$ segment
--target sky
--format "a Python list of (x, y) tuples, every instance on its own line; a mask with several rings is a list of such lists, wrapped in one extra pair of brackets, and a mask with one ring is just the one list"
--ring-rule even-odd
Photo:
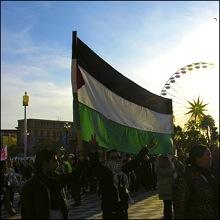
[(107, 62), (125, 76), (144, 88), (160, 96), (163, 87), (167, 80), (179, 69), (189, 64), (202, 61), (215, 63), (215, 68), (205, 71), (202, 78), (198, 71), (192, 71), (190, 76), (186, 81), (179, 79), (179, 86), (173, 92), (179, 89), (175, 96), (177, 101), (181, 101), (181, 94), (187, 94), (192, 88), (197, 91), (203, 91), (203, 99), (211, 104), (209, 113), (215, 118), (218, 127), (219, 115), (219, 7), (219, 1), (139, 1), (112, 1), (105, 2), (97, 1), (22, 1), (1, 1), (1, 129), (14, 129), (17, 125), (17, 120), (24, 119), (24, 108), (22, 104), (22, 97), (27, 90), (30, 100), (27, 109), (27, 118), (69, 121), (73, 121), (71, 75), (72, 31), (77, 31), (77, 36)]

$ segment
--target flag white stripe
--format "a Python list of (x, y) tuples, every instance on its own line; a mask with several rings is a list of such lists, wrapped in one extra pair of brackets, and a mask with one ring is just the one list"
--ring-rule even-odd
[(83, 68), (79, 66), (81, 72), (85, 83), (78, 91), (78, 100), (82, 103), (90, 108), (99, 112), (109, 119), (123, 125), (146, 131), (158, 132), (159, 133), (171, 134), (173, 131), (172, 114), (164, 114), (158, 113), (149, 109), (135, 104), (122, 98), (107, 88), (102, 84), (85, 71)]

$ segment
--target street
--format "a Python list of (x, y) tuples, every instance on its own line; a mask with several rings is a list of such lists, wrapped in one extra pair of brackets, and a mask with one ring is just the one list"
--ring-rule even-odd
[[(134, 204), (129, 204), (128, 215), (129, 219), (161, 219), (163, 215), (163, 203), (158, 197), (157, 191), (151, 191), (147, 192), (143, 190), (139, 190), (138, 192), (131, 194), (132, 199), (134, 199)], [(102, 213), (100, 209), (101, 205), (100, 203), (100, 199), (97, 194), (88, 192), (82, 196), (82, 206), (74, 207), (70, 204), (73, 204), (73, 200), (71, 197), (68, 201), (69, 207), (69, 219), (102, 219)], [(9, 216), (7, 212), (3, 207), (1, 210), (1, 219), (21, 219), (20, 212), (18, 205), (19, 196), (16, 193), (15, 198), (15, 207), (18, 214), (12, 217)]]

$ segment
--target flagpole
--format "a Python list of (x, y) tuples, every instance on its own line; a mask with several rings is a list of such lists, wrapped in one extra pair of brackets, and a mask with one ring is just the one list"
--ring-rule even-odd
[(77, 145), (78, 150), (79, 148), (79, 153), (81, 158), (85, 156), (85, 152), (82, 141), (81, 136), (80, 128), (79, 109), (78, 99), (77, 90), (77, 31), (73, 31), (72, 34), (72, 53), (71, 72), (71, 79), (72, 83), (73, 99), (73, 134), (74, 140), (76, 137)]

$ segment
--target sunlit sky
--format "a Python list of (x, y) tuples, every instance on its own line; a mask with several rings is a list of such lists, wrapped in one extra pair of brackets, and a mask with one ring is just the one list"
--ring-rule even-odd
[(71, 77), (71, 43), (72, 31), (76, 31), (79, 38), (118, 71), (144, 88), (156, 94), (160, 95), (162, 88), (171, 75), (180, 68), (188, 64), (201, 61), (216, 63), (215, 69), (204, 71), (202, 77), (196, 73), (190, 72), (196, 77), (188, 77), (186, 81), (179, 79), (181, 87), (181, 93), (185, 94), (193, 89), (197, 91), (203, 91), (201, 98), (210, 103), (210, 113), (215, 119), (218, 126), (219, 103), (219, 1), (174, 1), (170, 2), (148, 1), (144, 2), (128, 1), (122, 2), (118, 1), (110, 2), (51, 1), (1, 2), (1, 129), (14, 129), (17, 125), (17, 120), (24, 118), (24, 110), (22, 104), (22, 97), (26, 90), (31, 99), (27, 110), (27, 118), (73, 121)]

